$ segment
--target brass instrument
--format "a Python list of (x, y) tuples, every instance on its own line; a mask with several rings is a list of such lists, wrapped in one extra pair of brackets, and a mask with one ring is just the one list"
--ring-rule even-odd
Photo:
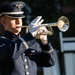
[[(58, 20), (57, 22), (53, 23), (51, 23), (41, 24), (38, 28), (42, 26), (43, 26), (47, 27), (48, 31), (46, 33), (40, 34), (43, 35), (52, 35), (53, 33), (53, 29), (52, 28), (53, 26), (57, 26), (60, 31), (64, 32), (68, 30), (69, 26), (69, 21), (67, 17), (63, 16), (61, 16)], [(22, 26), (22, 28), (27, 28), (26, 32), (28, 32), (28, 26)]]

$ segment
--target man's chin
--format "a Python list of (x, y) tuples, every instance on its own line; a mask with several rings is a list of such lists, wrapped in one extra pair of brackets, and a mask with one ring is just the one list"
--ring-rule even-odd
[(17, 30), (13, 33), (18, 34), (22, 31), (21, 30)]

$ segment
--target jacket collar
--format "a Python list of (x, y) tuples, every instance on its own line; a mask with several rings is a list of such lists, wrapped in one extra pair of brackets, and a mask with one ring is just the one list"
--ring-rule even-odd
[(5, 30), (4, 35), (3, 36), (11, 40), (17, 40), (19, 38), (20, 34), (16, 35), (11, 32)]

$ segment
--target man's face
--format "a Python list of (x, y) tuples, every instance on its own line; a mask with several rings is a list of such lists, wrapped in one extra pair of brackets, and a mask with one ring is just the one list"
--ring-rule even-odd
[(17, 35), (21, 30), (22, 22), (22, 18), (12, 18), (8, 16), (3, 16), (2, 18), (2, 22), (5, 28), (5, 30), (9, 31)]

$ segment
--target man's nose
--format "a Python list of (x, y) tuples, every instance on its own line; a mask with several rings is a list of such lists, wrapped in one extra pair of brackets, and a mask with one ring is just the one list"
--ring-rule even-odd
[(16, 21), (17, 24), (19, 24), (21, 20), (20, 18), (17, 18)]

